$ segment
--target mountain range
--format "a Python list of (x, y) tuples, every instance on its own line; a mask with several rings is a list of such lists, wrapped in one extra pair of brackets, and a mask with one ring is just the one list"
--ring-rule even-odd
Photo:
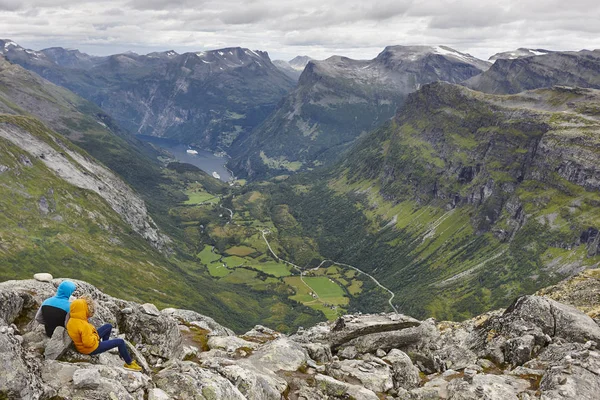
[[(203, 310), (239, 330), (260, 322), (284, 331), (351, 312), (403, 311), (421, 318), (466, 319), (495, 307), (506, 307), (516, 294), (529, 293), (600, 263), (599, 107), (599, 51), (561, 52), (519, 49), (518, 54), (498, 55), (493, 65), (444, 46), (389, 46), (373, 60), (354, 60), (338, 55), (322, 61), (297, 58), (292, 64), (304, 68), (297, 83), (271, 62), (266, 53), (239, 48), (180, 54), (174, 51), (97, 57), (58, 47), (35, 52), (7, 40), (0, 42), (0, 112), (3, 148), (0, 161), (5, 225), (0, 245), (7, 256), (1, 279), (29, 276), (44, 261), (50, 272), (87, 279), (108, 292), (136, 300)], [(168, 137), (216, 150), (224, 147), (232, 157), (229, 166), (246, 179), (225, 185), (192, 166), (177, 162), (169, 152), (135, 139), (136, 132)], [(104, 276), (106, 269), (133, 288), (131, 295)], [(155, 285), (165, 281), (165, 292)]]
[(0, 53), (10, 61), (36, 73), (54, 83), (66, 87), (82, 97), (96, 104), (118, 121), (120, 126), (132, 133), (171, 138), (203, 147), (228, 147), (239, 135), (249, 132), (269, 114), (280, 100), (294, 86), (294, 81), (272, 64), (267, 53), (240, 48), (227, 48), (213, 51), (179, 54), (173, 51), (158, 52), (145, 55), (130, 53), (119, 54), (103, 57), (95, 57), (72, 50), (53, 48), (37, 51), (25, 49), (10, 40), (0, 40)]
[(329, 162), (352, 144), (354, 140), (390, 118), (409, 93), (419, 89), (422, 85), (440, 80), (456, 83), (461, 82), (478, 74), (489, 67), (488, 63), (446, 47), (406, 46), (389, 46), (372, 60), (353, 60), (345, 57), (335, 56), (323, 61), (310, 61), (304, 70), (295, 89), (287, 95), (274, 112), (250, 134), (241, 138), (232, 151), (233, 156), (232, 169), (241, 176), (260, 177), (315, 167)]

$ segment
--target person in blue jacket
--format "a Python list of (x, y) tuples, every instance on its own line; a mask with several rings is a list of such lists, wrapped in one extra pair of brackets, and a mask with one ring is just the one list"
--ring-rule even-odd
[(38, 311), (35, 319), (37, 321), (45, 326), (46, 336), (51, 337), (57, 326), (65, 327), (67, 318), (70, 308), (70, 303), (69, 299), (76, 289), (76, 285), (70, 281), (63, 281), (58, 287), (56, 295), (45, 300)]

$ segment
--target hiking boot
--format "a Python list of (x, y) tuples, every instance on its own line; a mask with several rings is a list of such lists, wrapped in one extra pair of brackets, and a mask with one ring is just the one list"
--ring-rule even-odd
[(134, 360), (130, 363), (132, 364), (124, 364), (124, 368), (135, 371), (142, 371), (142, 367), (139, 366), (135, 360)]

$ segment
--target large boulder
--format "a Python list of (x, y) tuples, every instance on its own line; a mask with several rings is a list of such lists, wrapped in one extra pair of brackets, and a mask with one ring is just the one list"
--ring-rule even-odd
[(217, 399), (240, 400), (245, 400), (244, 396), (231, 382), (220, 375), (207, 369), (203, 368), (192, 362), (183, 361), (181, 362), (172, 362), (165, 368), (155, 375), (154, 381), (157, 387), (161, 389), (169, 395), (179, 399), (217, 400)]
[(346, 399), (365, 400), (379, 400), (379, 397), (372, 391), (361, 386), (348, 383), (337, 380), (336, 379), (326, 375), (317, 374), (315, 377), (316, 385), (317, 389), (326, 396), (321, 398), (341, 399), (348, 398)]
[(44, 392), (43, 386), (38, 377), (30, 368), (23, 356), (23, 351), (19, 339), (12, 334), (7, 333), (0, 333), (0, 399), (39, 399)]
[(150, 361), (154, 357), (159, 357), (166, 360), (178, 358), (183, 352), (182, 337), (176, 320), (169, 316), (156, 312), (147, 306), (132, 304), (127, 312), (118, 312), (118, 323), (119, 331), (125, 334), (128, 340), (134, 343), (142, 349), (142, 353), (148, 356)]
[(583, 348), (564, 352), (555, 348), (550, 350), (555, 354), (544, 354), (545, 358), (560, 358), (559, 360), (550, 364), (547, 369), (540, 383), (540, 390), (542, 393), (542, 398), (549, 400), (568, 399), (597, 399), (600, 392), (600, 352)]
[(530, 382), (517, 377), (488, 374), (478, 374), (473, 377), (472, 382), (462, 379), (455, 379), (448, 383), (447, 390), (449, 400), (478, 400), (482, 399), (505, 400), (517, 400), (525, 397), (530, 386)]
[(219, 369), (219, 373), (233, 383), (248, 400), (280, 400), (288, 385), (285, 380), (272, 373), (260, 371), (250, 365), (246, 364), (244, 366), (236, 365), (231, 365), (225, 366)]
[(266, 369), (274, 372), (281, 371), (297, 371), (301, 366), (305, 365), (309, 358), (307, 351), (299, 344), (287, 338), (281, 338), (264, 345), (250, 356), (246, 360), (259, 369)]
[(405, 353), (397, 349), (393, 349), (382, 359), (391, 365), (395, 389), (401, 388), (409, 390), (418, 387), (420, 382), (419, 371), (413, 364), (409, 356)]
[(166, 308), (160, 311), (162, 314), (176, 318), (180, 322), (186, 325), (192, 325), (202, 329), (210, 331), (210, 335), (227, 336), (232, 336), (236, 334), (232, 330), (221, 325), (212, 318), (190, 310), (184, 310), (172, 308)]
[(119, 367), (102, 365), (94, 365), (86, 363), (79, 363), (75, 364), (51, 360), (44, 362), (41, 374), (45, 382), (56, 391), (58, 398), (111, 399), (122, 399), (141, 400), (145, 398), (145, 393), (153, 387), (150, 377), (141, 373), (127, 370)]
[(387, 363), (377, 358), (372, 360), (346, 360), (332, 363), (328, 369), (329, 375), (339, 380), (347, 379), (358, 383), (371, 391), (383, 393), (388, 391), (394, 387), (391, 370)]
[(23, 297), (17, 291), (9, 290), (4, 290), (0, 289), (0, 323), (1, 325), (3, 320), (5, 324), (10, 324), (14, 322), (21, 312), (22, 308), (23, 310), (24, 301)]
[(46, 360), (54, 360), (58, 359), (65, 354), (67, 350), (71, 345), (73, 343), (66, 330), (62, 327), (57, 327), (54, 332), (51, 339), (47, 343), (45, 347), (44, 356)]

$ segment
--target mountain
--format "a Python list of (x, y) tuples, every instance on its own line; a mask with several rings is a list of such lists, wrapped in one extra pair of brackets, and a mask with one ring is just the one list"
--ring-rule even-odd
[[(513, 295), (533, 292), (581, 270), (600, 265), (600, 186), (598, 160), (600, 156), (600, 90), (559, 87), (532, 91), (510, 96), (489, 95), (446, 83), (433, 83), (410, 95), (395, 117), (361, 139), (333, 168), (293, 176), (284, 181), (261, 186), (262, 193), (270, 193), (273, 209), (284, 203), (323, 258), (354, 266), (372, 275), (394, 293), (393, 303), (402, 311), (419, 317), (430, 316), (446, 319), (468, 318), (491, 308), (506, 306)], [(388, 297), (374, 287), (375, 291), (365, 290), (351, 301), (350, 308), (369, 312), (384, 307)], [(280, 236), (285, 235), (285, 227), (278, 227)]]
[(0, 41), (0, 52), (9, 60), (37, 73), (52, 82), (65, 87), (99, 106), (116, 120), (120, 126), (133, 133), (172, 138), (190, 144), (214, 148), (218, 146), (227, 147), (241, 134), (249, 132), (271, 112), (279, 101), (294, 86), (294, 81), (272, 64), (267, 53), (240, 48), (229, 48), (204, 52), (178, 54), (173, 51), (143, 55), (132, 53), (118, 54), (106, 57), (92, 57), (79, 52), (57, 48), (46, 49), (39, 52), (25, 49), (10, 41)]
[(305, 67), (310, 61), (315, 60), (310, 57), (306, 56), (297, 56), (290, 61), (280, 60), (274, 60), (273, 63), (285, 73), (293, 79), (297, 81)]
[[(119, 355), (109, 352), (93, 356), (76, 353), (64, 328), (58, 327), (50, 340), (33, 318), (42, 301), (51, 296), (62, 279), (37, 276), (45, 281), (25, 280), (0, 282), (0, 394), (1, 398), (36, 400), (54, 398), (129, 399), (218, 399), (239, 400), (262, 399), (351, 399), (374, 400), (385, 398), (430, 399), (594, 399), (600, 386), (600, 355), (597, 350), (600, 328), (591, 316), (572, 306), (541, 296), (522, 296), (515, 299), (508, 308), (484, 314), (462, 323), (430, 319), (422, 321), (397, 313), (345, 315), (334, 321), (306, 327), (289, 336), (259, 325), (239, 337), (209, 317), (190, 310), (169, 308), (160, 310), (152, 303), (141, 304), (109, 296), (83, 280), (75, 281), (79, 293), (93, 299), (96, 312), (89, 320), (97, 326), (110, 322), (143, 370), (136, 372), (125, 369)], [(599, 302), (594, 290), (580, 292), (588, 297), (588, 305), (598, 308)]]
[(519, 48), (515, 50), (503, 52), (492, 55), (488, 60), (492, 62), (500, 59), (512, 59), (523, 58), (548, 54), (552, 53), (553, 51), (542, 49), (537, 49)]
[(416, 46), (392, 46), (385, 48), (374, 60), (353, 60), (345, 57), (335, 56), (323, 61), (309, 61), (301, 76), (297, 88), (287, 95), (274, 112), (249, 135), (243, 136), (232, 146), (233, 160), (230, 164), (236, 173), (253, 178), (309, 168), (331, 161), (359, 136), (371, 130), (391, 117), (409, 93), (418, 89), (421, 85), (440, 80), (458, 83), (478, 74), (487, 67), (488, 63), (443, 46), (434, 47)]
[(600, 50), (589, 51), (583, 50), (578, 52), (553, 52), (546, 54), (513, 59), (497, 59), (490, 69), (481, 74), (470, 79), (464, 83), (468, 87), (482, 92), (498, 94), (511, 94), (534, 89), (551, 87), (556, 85), (600, 88)]

